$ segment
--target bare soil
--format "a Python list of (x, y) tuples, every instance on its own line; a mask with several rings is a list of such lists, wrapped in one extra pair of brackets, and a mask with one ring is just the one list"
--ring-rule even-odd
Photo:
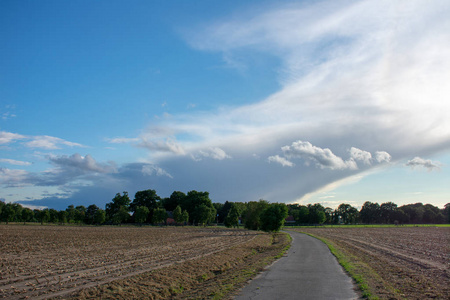
[(299, 231), (311, 234), (328, 240), (332, 245), (346, 256), (355, 267), (356, 273), (363, 275), (369, 287), (371, 294), (382, 299), (450, 299), (450, 227), (397, 227), (395, 228), (314, 228), (296, 229)]
[(209, 228), (177, 227), (85, 227), (0, 225), (0, 298), (21, 299), (75, 298), (80, 299), (100, 298), (105, 299), (126, 299), (197, 298), (224, 297), (243, 284), (267, 263), (289, 243), (284, 234), (272, 235), (252, 231)]

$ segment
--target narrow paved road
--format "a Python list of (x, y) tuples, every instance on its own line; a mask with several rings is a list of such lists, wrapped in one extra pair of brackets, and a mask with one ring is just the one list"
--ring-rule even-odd
[(240, 295), (235, 298), (237, 300), (246, 300), (253, 299), (261, 300), (290, 299), (311, 299), (315, 300), (326, 299), (359, 299), (351, 279), (344, 271), (326, 245), (320, 241), (307, 235), (296, 232), (288, 232), (292, 237), (292, 244), (286, 256), (277, 261), (242, 290)]

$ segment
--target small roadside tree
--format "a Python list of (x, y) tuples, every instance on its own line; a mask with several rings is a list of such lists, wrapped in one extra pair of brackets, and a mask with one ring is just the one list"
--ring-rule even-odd
[(268, 232), (275, 232), (279, 231), (284, 224), (285, 219), (288, 215), (288, 209), (286, 205), (282, 203), (272, 203), (264, 210), (261, 216), (261, 230)]

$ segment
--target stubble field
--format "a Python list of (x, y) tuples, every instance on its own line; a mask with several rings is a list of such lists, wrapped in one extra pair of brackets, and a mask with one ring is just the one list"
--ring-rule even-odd
[[(150, 227), (85, 227), (0, 225), (0, 298), (17, 299), (75, 298), (82, 299), (95, 298), (112, 299), (147, 298), (153, 299), (169, 297), (174, 298), (197, 293), (192, 287), (204, 286), (199, 295), (208, 291), (208, 285), (224, 283), (233, 286), (237, 283), (222, 281), (220, 275), (233, 269), (247, 272), (253, 268), (261, 268), (259, 261), (267, 261), (289, 243), (283, 234), (275, 236), (244, 230), (213, 229), (209, 228), (175, 227), (158, 228)], [(212, 289), (209, 293), (216, 293), (218, 289)]]
[(353, 272), (364, 277), (370, 294), (381, 299), (450, 299), (450, 227), (398, 227), (396, 228), (314, 228), (296, 229), (302, 232), (308, 233), (326, 240), (335, 248), (342, 253), (353, 266)]

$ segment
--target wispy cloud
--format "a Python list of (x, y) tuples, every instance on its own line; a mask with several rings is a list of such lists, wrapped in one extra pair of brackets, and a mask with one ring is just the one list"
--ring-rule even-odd
[(49, 136), (34, 136), (36, 137), (31, 137), (31, 141), (30, 141), (24, 144), (30, 148), (36, 148), (52, 150), (56, 149), (60, 149), (60, 145), (62, 145), (72, 147), (84, 147), (84, 146), (78, 143), (76, 143), (64, 140), (60, 138)]
[(418, 157), (416, 157), (411, 160), (410, 160), (404, 165), (413, 168), (424, 168), (428, 170), (428, 171), (439, 170), (442, 165), (443, 164), (437, 161), (433, 161), (429, 159), (425, 159)]
[(45, 136), (30, 136), (14, 133), (4, 131), (0, 131), (0, 145), (5, 145), (14, 143), (18, 141), (23, 141), (24, 145), (29, 148), (34, 148), (45, 149), (50, 150), (61, 149), (61, 146), (76, 147), (86, 147), (78, 143), (68, 141), (57, 137), (49, 136), (43, 135)]
[(16, 141), (17, 140), (21, 140), (26, 138), (26, 136), (14, 133), (2, 131), (0, 131), (0, 145), (4, 144), (8, 144)]
[(24, 161), (20, 161), (11, 159), (0, 159), (0, 162), (7, 163), (12, 165), (25, 166), (31, 165), (32, 163)]
[(293, 167), (295, 164), (283, 157), (278, 156), (280, 155), (277, 155), (273, 156), (269, 156), (268, 158), (268, 162), (274, 162), (279, 164), (283, 166)]

